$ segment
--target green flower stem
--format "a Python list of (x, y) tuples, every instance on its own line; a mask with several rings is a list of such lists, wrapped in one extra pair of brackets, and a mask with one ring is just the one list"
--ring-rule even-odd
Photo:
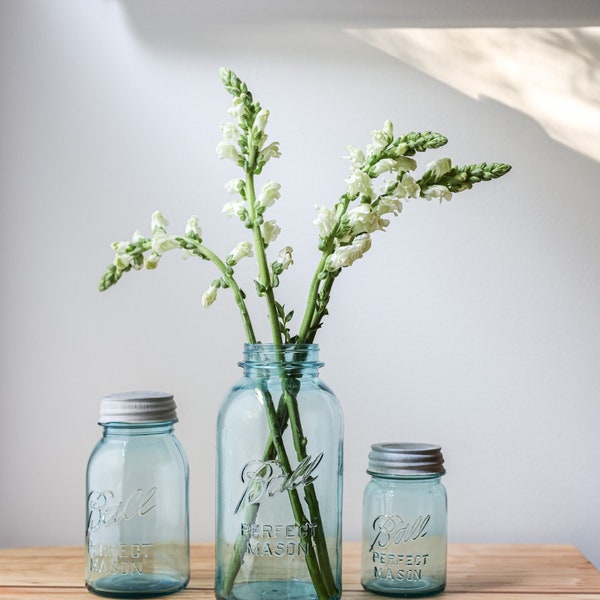
[[(331, 232), (324, 241), (322, 246), (323, 248), (321, 258), (318, 264), (310, 287), (304, 316), (298, 334), (298, 343), (311, 343), (314, 339), (326, 310), (327, 302), (323, 303), (320, 310), (316, 310), (319, 302), (319, 294), (323, 299), (328, 299), (330, 290), (333, 283), (334, 276), (329, 274), (326, 278), (327, 294), (319, 293), (323, 282), (323, 275), (327, 259), (335, 250), (335, 240), (340, 228), (342, 218), (347, 211), (352, 198), (345, 193), (338, 204), (336, 213), (337, 219), (336, 224)], [(317, 316), (315, 319), (315, 312)]]
[[(311, 482), (304, 487), (305, 498), (309, 511), (311, 522), (316, 525), (314, 532), (315, 545), (321, 574), (323, 578), (328, 597), (332, 597), (338, 593), (334, 578), (327, 546), (319, 504), (314, 486)], [(294, 444), (298, 461), (301, 462), (306, 459), (307, 455), (306, 451), (307, 439), (304, 435), (299, 413), (296, 395), (288, 391), (283, 394), (288, 408), (291, 429), (294, 433)], [(298, 388), (301, 382), (296, 382)]]
[[(250, 535), (249, 531), (245, 534), (238, 534), (234, 547), (232, 558), (230, 560), (227, 571), (224, 578), (224, 592), (227, 596), (231, 593), (235, 580), (240, 569)], [(276, 433), (281, 436), (287, 425), (287, 407), (285, 403), (280, 401), (277, 413), (277, 422), (280, 424), (280, 428), (276, 428)], [(276, 459), (277, 455), (274, 441), (273, 432), (270, 432), (269, 438), (262, 459), (263, 462), (268, 462)], [(244, 523), (255, 523), (261, 503), (257, 502), (247, 505), (244, 515)]]
[[(266, 385), (264, 381), (260, 383), (264, 387), (260, 391), (263, 397), (265, 407), (274, 446), (282, 468), (287, 473), (291, 473), (292, 469), (279, 428), (277, 413), (274, 406), (270, 392), (266, 389)], [(323, 580), (324, 573), (321, 569), (312, 543), (310, 530), (307, 526), (305, 533), (300, 533), (300, 538), (307, 547), (306, 562), (316, 592), (319, 599), (325, 600), (331, 597)], [(292, 488), (288, 492), (293, 513), (297, 524), (301, 525), (308, 524), (297, 489)], [(295, 438), (298, 433), (292, 428)], [(329, 570), (331, 575), (331, 566)]]
[(183, 248), (190, 250), (200, 257), (210, 261), (218, 268), (222, 275), (222, 278), (231, 289), (240, 312), (247, 339), (249, 343), (256, 343), (256, 338), (249, 313), (244, 298), (244, 294), (233, 277), (231, 270), (215, 253), (210, 250), (199, 241), (189, 237), (183, 238), (176, 238)]
[[(246, 189), (249, 211), (249, 217), (252, 224), (252, 228), (254, 241), (254, 247), (258, 264), (259, 276), (259, 282), (264, 290), (264, 294), (267, 301), (268, 312), (272, 335), (273, 343), (277, 345), (281, 344), (282, 339), (282, 335), (277, 312), (275, 299), (261, 228), (257, 215), (256, 204), (256, 197), (254, 181), (254, 176), (252, 172), (248, 172), (246, 176)], [(252, 148), (250, 152), (249, 164), (255, 163), (256, 149)]]

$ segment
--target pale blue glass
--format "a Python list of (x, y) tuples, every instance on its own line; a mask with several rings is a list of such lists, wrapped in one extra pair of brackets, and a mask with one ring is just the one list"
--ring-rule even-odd
[(332, 392), (319, 378), (318, 346), (313, 344), (276, 346), (267, 344), (245, 345), (243, 366), (244, 376), (232, 389), (223, 402), (217, 422), (217, 481), (216, 564), (215, 593), (217, 598), (225, 600), (252, 600), (262, 598), (308, 600), (320, 598), (335, 599), (341, 595), (341, 542), (343, 417), (340, 405)]
[(157, 423), (109, 423), (104, 425), (103, 436), (93, 451), (88, 464), (87, 477), (86, 586), (93, 593), (109, 597), (136, 598), (159, 596), (175, 592), (185, 587), (189, 580), (188, 465), (184, 451), (173, 433), (173, 421)]
[(361, 584), (366, 590), (379, 594), (398, 597), (417, 597), (437, 594), (445, 589), (446, 580), (447, 526), (447, 502), (445, 489), (441, 482), (441, 474), (402, 476), (371, 473), (372, 478), (365, 488), (363, 503), (362, 562)]

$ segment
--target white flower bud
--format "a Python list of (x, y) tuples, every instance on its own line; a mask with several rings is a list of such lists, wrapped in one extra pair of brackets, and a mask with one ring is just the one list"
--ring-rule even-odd
[(165, 230), (169, 223), (160, 211), (156, 211), (152, 214), (151, 221), (151, 230), (154, 234), (157, 229)]
[(152, 253), (146, 258), (145, 263), (145, 265), (146, 269), (150, 270), (155, 269), (158, 265), (160, 259), (160, 255), (153, 253)]
[(255, 118), (254, 127), (256, 131), (264, 131), (270, 114), (268, 109), (261, 109)]
[(185, 230), (185, 234), (188, 236), (192, 235), (193, 236), (200, 238), (202, 237), (202, 231), (199, 225), (199, 221), (198, 216), (194, 215), (188, 219)]
[(252, 244), (249, 242), (239, 242), (236, 246), (230, 253), (227, 258), (227, 264), (232, 265), (236, 264), (243, 258), (253, 255), (252, 248)]
[(203, 294), (201, 298), (201, 302), (203, 307), (207, 308), (214, 303), (217, 297), (217, 293), (218, 287), (212, 284)]

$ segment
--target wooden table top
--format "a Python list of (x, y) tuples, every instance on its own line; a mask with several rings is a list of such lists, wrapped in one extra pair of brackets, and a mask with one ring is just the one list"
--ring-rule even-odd
[[(566, 545), (450, 544), (448, 550), (448, 583), (443, 597), (473, 600), (600, 600), (600, 571), (596, 570), (575, 547)], [(67, 600), (88, 599), (95, 597), (86, 591), (83, 580), (83, 547), (40, 547), (32, 548), (0, 549), (0, 598), (22, 599), (42, 596), (51, 600), (61, 598)], [(180, 598), (213, 599), (214, 555), (214, 544), (196, 544), (191, 547), (191, 579), (188, 588), (171, 597)], [(343, 599), (384, 598), (364, 591), (360, 584), (360, 543), (344, 542), (343, 567)]]

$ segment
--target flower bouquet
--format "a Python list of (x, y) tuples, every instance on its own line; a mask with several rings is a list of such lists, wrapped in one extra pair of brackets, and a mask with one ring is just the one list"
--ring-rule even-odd
[[(306, 306), (298, 327), (292, 330), (295, 313), (276, 297), (280, 279), (293, 263), (293, 249), (287, 245), (271, 252), (281, 230), (269, 211), (281, 196), (280, 184), (270, 179), (258, 186), (258, 180), (270, 160), (281, 156), (278, 142), (269, 142), (266, 130), (270, 112), (254, 99), (246, 84), (230, 70), (221, 69), (222, 82), (234, 100), (228, 112), (234, 120), (221, 125), (223, 137), (217, 148), (218, 157), (230, 160), (241, 170), (241, 177), (230, 180), (225, 187), (234, 197), (222, 207), (225, 214), (240, 221), (249, 236), (223, 258), (205, 243), (198, 216), (191, 216), (182, 234), (169, 234), (167, 221), (158, 210), (152, 215), (150, 236), (136, 231), (131, 240), (114, 243), (115, 257), (100, 281), (100, 290), (108, 289), (130, 270), (155, 269), (165, 253), (175, 250), (210, 261), (218, 273), (202, 296), (202, 305), (210, 307), (221, 290), (231, 290), (240, 312), (246, 340), (243, 380), (234, 386), (223, 405), (218, 422), (217, 509), (217, 568), (215, 590), (218, 598), (294, 597), (299, 598), (338, 598), (341, 593), (341, 527), (342, 417), (333, 393), (316, 376), (319, 365), (315, 338), (326, 316), (333, 285), (340, 274), (369, 251), (374, 233), (386, 230), (392, 217), (398, 216), (409, 199), (449, 201), (453, 194), (471, 189), (474, 184), (504, 176), (511, 166), (501, 163), (480, 163), (456, 167), (448, 157), (429, 162), (418, 176), (416, 155), (445, 145), (448, 139), (436, 132), (412, 132), (397, 136), (390, 120), (377, 130), (366, 148), (348, 147), (350, 170), (343, 193), (333, 206), (318, 206), (316, 220), (320, 256), (307, 295)], [(272, 339), (267, 345), (258, 342), (243, 288), (235, 274), (239, 261), (254, 256), (258, 271), (252, 287), (265, 300)]]

